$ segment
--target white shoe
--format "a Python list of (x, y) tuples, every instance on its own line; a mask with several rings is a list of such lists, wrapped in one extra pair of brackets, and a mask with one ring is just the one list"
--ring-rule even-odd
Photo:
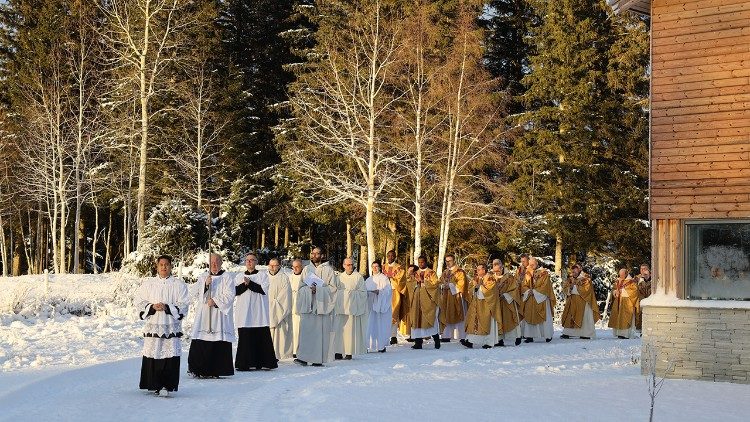
[(168, 390), (164, 389), (160, 389), (157, 394), (160, 397), (169, 397), (169, 393)]

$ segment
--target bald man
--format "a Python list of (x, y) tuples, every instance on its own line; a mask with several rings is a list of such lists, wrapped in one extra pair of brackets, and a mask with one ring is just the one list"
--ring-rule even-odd
[(292, 339), (293, 335), (292, 324), (292, 291), (289, 279), (282, 269), (278, 259), (274, 258), (269, 261), (268, 268), (269, 290), (269, 324), (272, 336), (274, 349), (277, 359), (282, 359), (291, 358), (293, 354), (293, 343)]
[(304, 263), (299, 259), (294, 259), (292, 263), (292, 272), (289, 276), (290, 285), (292, 294), (292, 343), (293, 357), (296, 358), (297, 348), (298, 350), (300, 327), (300, 315), (294, 311), (296, 307), (299, 286), (302, 281)]
[(352, 258), (346, 258), (343, 263), (344, 271), (338, 275), (342, 290), (340, 291), (342, 302), (339, 315), (343, 320), (342, 332), (343, 346), (337, 353), (344, 353), (344, 359), (348, 360), (356, 356), (367, 352), (366, 338), (369, 307), (368, 306), (368, 295), (363, 276), (354, 269)]
[(550, 343), (554, 332), (552, 314), (556, 301), (555, 295), (553, 291), (549, 272), (543, 268), (539, 268), (538, 259), (531, 257), (521, 287), (523, 306), (524, 323), (522, 329), (522, 334), (527, 343), (543, 340)]
[(209, 271), (198, 277), (198, 281), (191, 286), (191, 295), (195, 303), (195, 318), (191, 335), (192, 338), (188, 358), (188, 372), (197, 378), (217, 378), (234, 374), (234, 367), (232, 359), (232, 342), (236, 341), (235, 328), (233, 321), (233, 307), (235, 296), (235, 287), (231, 274), (225, 272), (222, 268), (223, 261), (220, 255), (211, 253), (210, 258)]

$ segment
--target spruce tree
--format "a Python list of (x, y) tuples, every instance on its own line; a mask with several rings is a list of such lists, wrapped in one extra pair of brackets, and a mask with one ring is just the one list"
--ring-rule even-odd
[[(642, 37), (621, 34), (644, 32), (644, 25), (613, 18), (605, 2), (601, 0), (552, 2), (533, 0), (535, 14), (542, 17), (541, 24), (530, 32), (535, 51), (529, 61), (530, 71), (522, 80), (527, 91), (518, 97), (526, 109), (517, 121), (524, 131), (514, 144), (511, 168), (514, 175), (515, 209), (555, 241), (556, 268), (561, 269), (563, 252), (617, 252), (619, 244), (642, 243), (647, 236), (642, 224), (632, 224), (645, 217), (645, 175), (643, 171), (647, 141), (647, 116), (642, 103), (646, 93), (640, 89), (646, 74)], [(629, 63), (618, 62), (629, 56)], [(550, 253), (552, 245), (543, 252)]]

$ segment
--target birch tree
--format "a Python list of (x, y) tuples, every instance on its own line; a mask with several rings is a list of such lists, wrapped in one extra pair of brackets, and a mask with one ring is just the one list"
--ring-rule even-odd
[(342, 21), (333, 29), (324, 20), (319, 31), (318, 59), (310, 72), (299, 81), (291, 99), (297, 130), (293, 141), (285, 146), (284, 169), (290, 172), (313, 201), (312, 208), (349, 203), (356, 204), (364, 211), (367, 243), (368, 267), (375, 259), (374, 218), (381, 195), (399, 179), (398, 168), (403, 158), (387, 136), (388, 119), (395, 99), (388, 90), (386, 85), (393, 67), (398, 46), (397, 21), (378, 1), (357, 3), (356, 7), (338, 11), (321, 9), (321, 16), (340, 16)]
[(178, 112), (182, 128), (178, 141), (178, 149), (174, 155), (178, 171), (174, 179), (181, 192), (196, 203), (196, 209), (202, 209), (205, 196), (214, 192), (219, 184), (207, 182), (218, 177), (221, 169), (218, 164), (224, 145), (221, 135), (223, 130), (230, 120), (229, 116), (218, 111), (217, 82), (212, 69), (210, 56), (201, 53), (186, 71), (185, 79), (179, 88), (178, 94), (181, 105)]
[(413, 263), (422, 253), (422, 232), (427, 203), (436, 196), (436, 185), (427, 179), (434, 173), (438, 155), (436, 137), (445, 120), (438, 114), (439, 98), (435, 93), (434, 86), (439, 69), (442, 64), (438, 50), (439, 37), (432, 23), (434, 18), (433, 9), (422, 0), (414, 3), (411, 15), (405, 22), (404, 42), (399, 52), (399, 77), (396, 85), (402, 96), (396, 111), (396, 126), (401, 135), (399, 146), (404, 153), (403, 170), (406, 175), (395, 198), (394, 204), (401, 211), (411, 215), (413, 222)]
[(110, 65), (117, 82), (116, 86), (121, 93), (120, 98), (126, 102), (134, 96), (139, 106), (138, 115), (140, 140), (138, 150), (139, 161), (138, 174), (138, 185), (136, 197), (137, 208), (136, 213), (138, 239), (141, 240), (146, 220), (145, 210), (147, 179), (148, 154), (152, 129), (151, 121), (154, 116), (164, 111), (162, 106), (157, 106), (155, 100), (162, 98), (170, 91), (171, 85), (169, 70), (181, 58), (180, 49), (190, 42), (184, 34), (195, 21), (185, 10), (188, 0), (108, 0), (101, 5), (109, 26), (103, 33), (104, 38), (112, 53)]
[(97, 164), (96, 156), (101, 149), (102, 140), (106, 135), (98, 100), (102, 92), (102, 74), (98, 65), (101, 59), (101, 50), (97, 32), (97, 7), (83, 0), (77, 0), (71, 4), (74, 35), (67, 49), (71, 74), (74, 99), (70, 102), (73, 125), (75, 148), (73, 156), (73, 181), (75, 188), (75, 213), (73, 249), (73, 272), (80, 272), (80, 238), (81, 209), (89, 192), (85, 189), (92, 185), (84, 180), (91, 167)]
[(495, 224), (500, 222), (495, 201), (483, 199), (480, 193), (487, 179), (481, 173), (482, 164), (489, 159), (499, 165), (496, 146), (498, 134), (493, 132), (501, 113), (492, 98), (495, 81), (491, 79), (482, 66), (482, 31), (477, 28), (474, 22), (477, 11), (462, 3), (459, 11), (451, 50), (440, 78), (443, 95), (441, 110), (446, 120), (445, 130), (441, 131), (440, 141), (446, 152), (441, 159), (441, 185), (442, 195), (439, 225), (437, 274), (443, 271), (443, 260), (447, 252), (451, 225), (456, 219)]

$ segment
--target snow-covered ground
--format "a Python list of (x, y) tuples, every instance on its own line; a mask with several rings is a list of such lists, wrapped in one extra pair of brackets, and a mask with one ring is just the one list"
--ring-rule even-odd
[[(51, 318), (37, 316), (29, 311), (25, 316), (4, 312), (0, 316), (0, 420), (51, 418), (58, 420), (262, 420), (456, 420), (500, 420), (521, 417), (545, 420), (625, 421), (648, 420), (649, 403), (646, 378), (640, 375), (640, 340), (614, 340), (608, 330), (599, 330), (597, 340), (585, 341), (555, 339), (549, 344), (524, 344), (518, 347), (468, 350), (453, 342), (435, 351), (430, 341), (422, 351), (411, 350), (406, 343), (390, 348), (386, 354), (369, 354), (350, 361), (333, 362), (323, 368), (301, 367), (284, 360), (277, 370), (242, 373), (222, 380), (195, 380), (186, 376), (187, 348), (184, 352), (180, 390), (170, 399), (155, 398), (138, 389), (140, 362), (140, 324), (126, 306), (118, 305), (116, 291), (129, 282), (115, 279), (120, 276), (78, 279), (69, 276), (51, 282), (44, 294), (58, 297), (74, 303), (70, 296), (105, 299), (111, 293), (111, 303), (96, 303), (92, 316), (53, 313)], [(750, 385), (679, 380), (667, 380), (656, 404), (655, 420), (666, 421), (718, 420), (745, 421), (750, 413)], [(0, 279), (0, 305), (19, 283), (34, 283), (34, 279)], [(44, 302), (37, 294), (26, 292), (27, 303)], [(62, 292), (73, 289), (68, 297)]]

